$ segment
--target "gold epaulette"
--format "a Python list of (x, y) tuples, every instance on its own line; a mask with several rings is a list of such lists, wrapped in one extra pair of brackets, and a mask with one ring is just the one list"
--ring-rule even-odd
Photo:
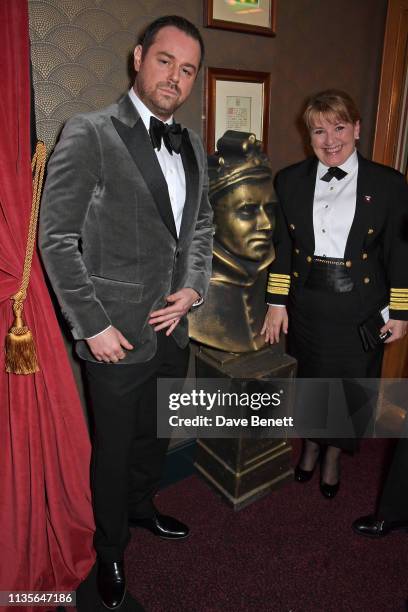
[(287, 295), (289, 294), (290, 284), (290, 275), (281, 274), (269, 273), (268, 277), (267, 292), (274, 294)]
[(404, 288), (391, 288), (390, 301), (390, 306), (389, 304), (390, 309), (395, 310), (408, 310), (408, 289)]

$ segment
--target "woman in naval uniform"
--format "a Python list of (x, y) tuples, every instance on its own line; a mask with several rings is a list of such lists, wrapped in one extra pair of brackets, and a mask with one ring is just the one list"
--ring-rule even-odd
[[(275, 186), (279, 202), (274, 240), (276, 256), (269, 270), (267, 293), (268, 310), (262, 332), (267, 342), (278, 342), (281, 331), (288, 333), (289, 351), (298, 361), (298, 376), (305, 378), (380, 378), (384, 343), (374, 341), (381, 335), (386, 343), (394, 342), (406, 334), (408, 314), (408, 188), (404, 177), (394, 169), (364, 159), (354, 148), (360, 132), (360, 115), (349, 94), (336, 90), (326, 90), (312, 97), (307, 104), (304, 117), (315, 156), (280, 171), (276, 177)], [(301, 482), (309, 481), (320, 456), (322, 460), (320, 488), (324, 497), (333, 498), (339, 487), (341, 449), (353, 452), (357, 443), (354, 439), (305, 440), (301, 459), (295, 471), (295, 479)], [(367, 331), (374, 327), (379, 329), (367, 346)]]

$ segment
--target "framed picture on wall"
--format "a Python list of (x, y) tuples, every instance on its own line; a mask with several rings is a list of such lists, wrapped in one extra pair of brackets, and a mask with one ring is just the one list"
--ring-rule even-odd
[(262, 140), (264, 150), (267, 151), (269, 124), (270, 80), (270, 73), (216, 68), (207, 68), (206, 77), (206, 143), (208, 153), (213, 153), (217, 142), (226, 130), (232, 130), (255, 133), (257, 139)]
[(276, 0), (205, 0), (205, 26), (210, 27), (271, 36), (275, 35), (276, 31)]

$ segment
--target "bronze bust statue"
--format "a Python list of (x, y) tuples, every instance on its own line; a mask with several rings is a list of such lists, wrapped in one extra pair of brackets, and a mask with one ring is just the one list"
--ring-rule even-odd
[(265, 346), (264, 338), (260, 334), (266, 311), (265, 295), (268, 266), (274, 258), (273, 237), (276, 199), (273, 187), (270, 162), (261, 149), (262, 142), (256, 140), (255, 135), (242, 132), (227, 131), (217, 144), (217, 153), (208, 158), (209, 184), (209, 196), (214, 211), (215, 237), (213, 256), (213, 270), (209, 291), (203, 306), (190, 314), (190, 338), (210, 347), (230, 352), (239, 353), (259, 350)]

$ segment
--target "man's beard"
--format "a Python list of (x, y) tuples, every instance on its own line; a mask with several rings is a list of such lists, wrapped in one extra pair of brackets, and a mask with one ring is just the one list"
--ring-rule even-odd
[(154, 90), (145, 87), (143, 79), (137, 79), (135, 83), (137, 93), (146, 106), (156, 115), (161, 116), (166, 116), (170, 117), (181, 105), (178, 97), (173, 99), (166, 99), (165, 95), (158, 92), (159, 87), (163, 87), (174, 90), (176, 94), (180, 95), (179, 88), (175, 85), (169, 85), (168, 83), (162, 82), (156, 84)]

